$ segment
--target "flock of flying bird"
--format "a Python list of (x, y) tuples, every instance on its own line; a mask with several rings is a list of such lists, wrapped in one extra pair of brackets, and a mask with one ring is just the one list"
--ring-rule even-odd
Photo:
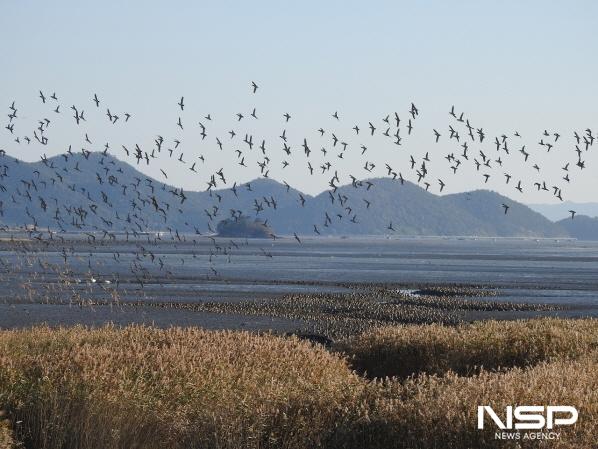
[[(209, 254), (210, 269), (217, 274), (212, 262), (217, 255), (225, 255), (228, 259), (239, 243), (232, 241), (226, 244), (214, 238), (215, 224), (223, 218), (239, 219), (248, 214), (259, 215), (266, 208), (276, 210), (279, 199), (273, 196), (255, 197), (250, 210), (230, 209), (228, 214), (219, 209), (225, 188), (237, 198), (240, 189), (252, 192), (251, 183), (230, 183), (224, 167), (207, 174), (202, 167), (207, 160), (204, 154), (190, 154), (181, 135), (168, 139), (158, 134), (150, 149), (138, 144), (120, 147), (121, 155), (140, 166), (158, 165), (163, 181), (157, 181), (149, 177), (130, 179), (109, 160), (110, 143), (93, 152), (94, 141), (87, 127), (86, 107), (104, 111), (109, 125), (124, 125), (135, 118), (129, 112), (115, 113), (95, 93), (82, 105), (65, 108), (55, 93), (47, 95), (40, 90), (39, 100), (46, 111), (33, 128), (24, 134), (20, 126), (20, 110), (15, 100), (8, 107), (8, 122), (3, 128), (13, 147), (32, 145), (54, 149), (50, 137), (53, 121), (64, 118), (71, 119), (84, 135), (82, 145), (69, 145), (68, 150), (58, 158), (41, 157), (45, 172), (36, 171), (32, 179), (15, 179), (11, 171), (19, 161), (9, 157), (4, 149), (0, 149), (0, 214), (17, 205), (24, 205), (28, 218), (21, 228), (40, 241), (60, 240), (64, 262), (73, 254), (63, 236), (67, 231), (79, 231), (93, 245), (104, 239), (115, 240), (120, 231), (128, 237), (151, 239), (144, 233), (155, 230), (156, 221), (148, 220), (148, 216), (158, 217), (174, 242), (186, 241), (185, 234), (200, 235), (207, 232), (213, 247)], [(400, 151), (419, 125), (420, 111), (413, 102), (401, 114), (394, 111), (364, 125), (345, 125), (338, 110), (330, 114), (331, 126), (317, 129), (316, 141), (303, 137), (295, 144), (286, 131), (293, 118), (287, 111), (281, 114), (282, 129), (275, 143), (248, 132), (237, 131), (249, 120), (258, 120), (258, 112), (254, 106), (246, 113), (240, 112), (233, 115), (234, 127), (224, 135), (212, 134), (213, 116), (207, 113), (199, 122), (186, 116), (185, 96), (172, 103), (178, 116), (175, 122), (181, 133), (190, 122), (199, 127), (201, 142), (207, 141), (215, 153), (212, 157), (219, 159), (230, 149), (237, 165), (244, 168), (257, 167), (261, 177), (268, 178), (274, 160), (279, 159), (281, 169), (304, 170), (307, 176), (317, 174), (328, 177), (328, 197), (335, 210), (322, 210), (322, 222), (313, 224), (313, 233), (318, 235), (335, 220), (346, 220), (358, 226), (359, 218), (350, 202), (359, 201), (369, 209), (373, 199), (363, 196), (365, 192), (375, 191), (375, 183), (371, 178), (377, 166), (386, 176), (403, 185), (410, 178), (427, 191), (437, 189), (441, 194), (449, 181), (430, 174), (431, 158), (443, 158), (450, 174), (456, 177), (468, 164), (483, 184), (498, 178), (521, 194), (526, 188), (542, 191), (563, 201), (563, 187), (573, 180), (573, 171), (586, 169), (585, 154), (593, 147), (597, 137), (591, 129), (573, 132), (574, 146), (561, 168), (562, 174), (558, 181), (518, 179), (502, 168), (506, 159), (519, 158), (520, 164), (539, 177), (542, 169), (535, 151), (559, 151), (563, 138), (559, 132), (545, 130), (532, 150), (521, 143), (521, 135), (517, 132), (490, 137), (482, 127), (476, 127), (465, 114), (453, 106), (447, 111), (450, 122), (447, 128), (429, 130), (430, 144), (452, 149), (442, 156), (431, 149), (422, 157), (411, 155), (405, 168), (390, 161), (379, 167), (368, 155), (377, 150), (364, 144), (352, 145), (353, 138), (367, 143), (367, 138), (382, 137)], [(161, 164), (161, 155), (165, 155), (195, 174), (202, 172), (207, 179), (206, 189), (213, 201), (211, 207), (204, 209), (207, 219), (205, 225), (185, 222), (185, 230), (169, 225), (171, 214), (182, 213), (188, 194), (180, 187), (171, 187), (167, 171)], [(164, 260), (139, 242), (131, 268), (133, 275), (142, 284), (150, 275), (141, 261), (147, 260), (164, 270)], [(364, 159), (363, 168), (370, 180), (361, 180), (355, 175), (342, 176), (335, 161), (344, 159), (351, 151)], [(84, 173), (81, 160), (98, 160), (94, 173), (87, 173), (88, 180), (95, 179), (97, 191), (66, 182), (66, 173)], [(86, 204), (67, 203), (43, 194), (46, 189), (63, 184)], [(300, 193), (290, 192), (290, 185), (283, 180), (287, 194), (296, 194), (297, 207), (304, 207), (308, 200)], [(336, 191), (341, 184), (350, 182), (356, 193), (354, 198)], [(110, 217), (105, 213), (117, 202), (127, 205), (127, 212), (115, 210)], [(251, 81), (249, 94), (259, 95), (259, 86)], [(89, 225), (92, 216), (100, 216), (100, 225)], [(396, 224), (389, 222), (385, 231), (397, 232)], [(504, 203), (496, 205), (508, 214), (510, 206)], [(38, 223), (43, 221), (53, 223), (44, 230)], [(163, 238), (159, 233), (152, 238), (154, 243)], [(295, 232), (293, 238), (300, 243), (302, 237)], [(120, 254), (114, 252), (114, 261), (119, 262)], [(300, 168), (297, 153), (305, 162)], [(167, 192), (167, 196), (157, 195), (158, 191)], [(489, 144), (493, 150), (480, 149)], [(249, 161), (256, 157), (255, 166)], [(272, 256), (265, 249), (263, 255)]]

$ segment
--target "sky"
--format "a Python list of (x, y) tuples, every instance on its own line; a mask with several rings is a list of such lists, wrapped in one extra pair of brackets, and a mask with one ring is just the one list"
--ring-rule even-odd
[[(412, 155), (419, 163), (428, 151), (431, 192), (440, 193), (437, 178), (446, 183), (443, 194), (487, 187), (526, 203), (556, 203), (551, 192), (535, 192), (534, 180), (561, 187), (565, 199), (578, 202), (597, 201), (598, 187), (596, 145), (583, 155), (588, 169), (576, 170), (573, 131), (598, 133), (598, 37), (598, 1), (368, 1), (300, 1), (209, 2), (197, 1), (56, 1), (0, 0), (0, 43), (3, 63), (0, 72), (0, 149), (27, 162), (65, 152), (70, 144), (75, 149), (103, 150), (106, 142), (115, 156), (134, 164), (120, 145), (150, 152), (158, 135), (165, 137), (162, 152), (150, 165), (138, 165), (146, 174), (189, 190), (204, 190), (212, 173), (223, 167), (229, 184), (258, 178), (263, 157), (257, 147), (264, 138), (271, 161), (269, 176), (312, 194), (325, 190), (335, 169), (344, 185), (351, 174), (359, 179), (387, 175), (386, 163), (409, 180), (418, 181), (408, 162)], [(448, 139), (448, 125), (458, 126), (448, 113), (452, 106), (488, 135), (485, 143), (470, 142), (470, 157), (454, 175), (444, 155), (461, 152), (460, 143)], [(397, 111), (405, 127), (412, 101), (419, 109), (412, 137), (403, 128), (400, 148), (379, 133), (385, 130), (384, 117)], [(47, 145), (24, 143), (42, 117), (50, 119)], [(477, 171), (472, 160), (481, 150), (493, 160), (501, 156), (505, 166)], [(493, 139), (504, 134), (509, 136), (510, 154), (496, 152)], [(349, 146), (342, 160), (329, 138), (332, 131)], [(523, 195), (505, 183), (504, 171), (526, 184)], [(13, 100), (18, 108), (14, 135), (5, 129)], [(85, 110), (86, 123), (77, 126), (69, 106)], [(552, 139), (555, 132), (563, 135), (549, 153), (537, 142)], [(55, 91), (59, 102), (42, 104), (37, 91), (42, 90), (48, 98)], [(293, 152), (288, 158), (282, 151), (284, 128)], [(517, 150), (525, 145), (532, 158), (526, 165)], [(562, 180), (564, 165), (571, 160), (570, 184)], [(122, 118), (113, 126), (106, 117), (107, 108)], [(255, 135), (252, 151), (241, 140), (246, 133)], [(303, 137), (314, 152), (309, 160), (302, 152)], [(175, 139), (182, 141), (171, 159), (167, 154)], [(317, 167), (329, 160), (333, 171), (322, 173)], [(370, 120), (378, 128), (374, 137), (367, 135)], [(202, 141), (199, 121), (207, 127), (207, 137)], [(98, 109), (91, 99), (96, 93), (102, 102)], [(370, 172), (364, 169), (365, 160), (376, 165)], [(216, 136), (225, 144), (221, 152), (215, 143)], [(437, 145), (432, 129), (443, 134)], [(254, 95), (251, 90), (251, 80), (260, 86)], [(227, 133), (232, 128), (239, 135), (232, 140)], [(283, 119), (285, 111), (293, 116), (287, 124)], [(185, 111), (176, 105), (185, 96)], [(307, 170), (308, 161), (315, 167), (313, 176)], [(321, 127), (327, 132), (322, 139), (316, 129)], [(351, 128), (357, 124), (361, 129), (359, 136)], [(133, 114), (125, 125), (124, 112)], [(195, 161), (198, 173), (188, 170)], [(492, 173), (486, 184), (482, 174)], [(369, 148), (362, 157), (360, 145)], [(258, 119), (249, 116), (255, 107)], [(61, 114), (52, 112), (59, 103)], [(330, 116), (337, 110), (340, 121)], [(184, 130), (176, 125), (180, 116)], [(239, 123), (236, 113), (246, 116)], [(243, 156), (247, 167), (238, 164)]]

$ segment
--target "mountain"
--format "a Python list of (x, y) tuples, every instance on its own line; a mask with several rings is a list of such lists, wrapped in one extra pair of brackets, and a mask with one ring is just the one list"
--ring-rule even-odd
[[(540, 236), (549, 237), (561, 237), (567, 235), (566, 231), (558, 225), (553, 223), (537, 212), (522, 204), (491, 191), (485, 190), (478, 190), (470, 192), (443, 196), (443, 201), (450, 202), (452, 210), (467, 211), (480, 223), (471, 222), (466, 224), (467, 229), (471, 229), (473, 235), (488, 236), (515, 236), (536, 237)], [(504, 214), (503, 204), (509, 206), (508, 212)]]
[[(483, 190), (443, 196), (435, 195), (410, 182), (401, 183), (388, 178), (378, 178), (360, 181), (312, 196), (270, 179), (260, 179), (232, 188), (200, 192), (187, 192), (147, 176), (128, 164), (108, 154), (94, 152), (86, 154), (65, 154), (33, 163), (22, 162), (4, 154), (0, 154), (0, 220), (4, 226), (36, 225), (41, 228), (84, 231), (129, 232), (168, 230), (181, 233), (215, 233), (217, 223), (234, 215), (244, 215), (263, 220), (279, 235), (296, 233), (314, 235), (314, 224), (322, 235), (382, 234), (431, 235), (522, 236), (529, 237), (567, 237), (569, 232), (560, 224), (554, 223), (524, 205), (494, 192)], [(509, 205), (508, 213), (504, 214), (502, 203)], [(217, 176), (217, 189), (222, 184)], [(390, 222), (395, 231), (388, 230)]]
[(568, 218), (559, 221), (558, 224), (568, 232), (571, 236), (581, 240), (598, 240), (598, 218), (594, 216), (594, 218), (583, 215), (576, 215), (574, 219)]
[(528, 204), (528, 207), (540, 213), (549, 219), (555, 222), (566, 218), (570, 218), (569, 210), (574, 210), (581, 215), (586, 215), (590, 217), (598, 217), (598, 203), (592, 202), (582, 203), (578, 203), (567, 201), (556, 204)]

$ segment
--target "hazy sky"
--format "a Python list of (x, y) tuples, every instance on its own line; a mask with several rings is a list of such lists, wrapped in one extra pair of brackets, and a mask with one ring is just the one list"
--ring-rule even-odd
[[(312, 193), (325, 189), (332, 173), (320, 175), (319, 164), (329, 160), (345, 184), (349, 173), (361, 178), (386, 175), (385, 162), (411, 180), (417, 180), (408, 163), (411, 154), (419, 161), (429, 151), (430, 190), (438, 193), (438, 177), (446, 181), (445, 193), (489, 187), (522, 202), (553, 202), (552, 193), (532, 191), (535, 180), (562, 187), (565, 200), (598, 201), (597, 145), (582, 156), (588, 168), (582, 171), (571, 167), (571, 184), (564, 183), (561, 167), (568, 161), (575, 162), (573, 130), (598, 132), (598, 1), (423, 1), (419, 2), (281, 1), (228, 2), (170, 1), (39, 2), (2, 0), (0, 18), (1, 67), (0, 72), (0, 107), (2, 112), (0, 146), (11, 155), (30, 161), (64, 152), (67, 148), (101, 150), (108, 141), (113, 155), (126, 160), (121, 144), (150, 152), (156, 135), (165, 136), (164, 148), (173, 148), (175, 138), (182, 141), (174, 156), (183, 152), (186, 165), (169, 158), (166, 150), (143, 171), (164, 181), (159, 168), (168, 172), (168, 182), (194, 190), (203, 190), (210, 175), (223, 166), (229, 182), (251, 180), (259, 175), (259, 142), (265, 137), (271, 162), (270, 176)], [(453, 176), (444, 155), (463, 151), (455, 141), (448, 141), (449, 109), (453, 104), (477, 127), (483, 127), (488, 139), (483, 145), (470, 142), (470, 159)], [(386, 128), (381, 119), (397, 110), (405, 125), (412, 100), (420, 110), (412, 137), (403, 128), (401, 148), (379, 134)], [(499, 153), (506, 166), (476, 172), (472, 161), (481, 149), (494, 160), (499, 155), (491, 141), (502, 134), (508, 135), (512, 154)], [(31, 136), (39, 118), (50, 118), (49, 145), (14, 143), (15, 136)], [(538, 143), (545, 129), (563, 135), (549, 154)], [(527, 183), (522, 196), (503, 180), (505, 170)], [(342, 161), (330, 140), (331, 131), (350, 145)], [(13, 136), (5, 128), (13, 99), (19, 108)], [(301, 143), (308, 138), (315, 174), (309, 177)], [(55, 103), (42, 104), (37, 94), (40, 88), (48, 97), (56, 91), (61, 114), (54, 114)], [(86, 123), (76, 126), (69, 106), (85, 110)], [(288, 158), (282, 151), (282, 129), (286, 128), (293, 154)], [(250, 152), (241, 141), (246, 132), (254, 135), (254, 149)], [(524, 144), (533, 157), (526, 166), (517, 150)], [(122, 117), (114, 126), (107, 122), (106, 108)], [(236, 149), (243, 150), (247, 168), (238, 165)], [(377, 126), (376, 137), (367, 136), (368, 120)], [(202, 142), (198, 122), (206, 124), (208, 137)], [(433, 127), (442, 133), (440, 144), (434, 144)], [(363, 170), (365, 160), (376, 164), (371, 173)], [(103, 103), (97, 109), (91, 99), (96, 92)], [(184, 94), (186, 107), (182, 113), (176, 103)], [(250, 92), (252, 79), (260, 85), (257, 95)], [(217, 150), (216, 135), (224, 142), (224, 151)], [(232, 142), (226, 131), (233, 129), (239, 134)], [(281, 115), (287, 111), (293, 116), (287, 125)], [(328, 132), (321, 140), (317, 131), (320, 126)], [(185, 128), (183, 132), (175, 125), (180, 116)], [(124, 111), (134, 115), (125, 126)], [(357, 124), (362, 130), (358, 137), (351, 128)], [(199, 174), (187, 169), (196, 161)], [(238, 111), (246, 116), (240, 123), (235, 120)], [(540, 174), (530, 167), (535, 162), (541, 167)], [(492, 174), (486, 185), (481, 173)], [(259, 120), (249, 116), (255, 106)], [(512, 136), (516, 130), (524, 137), (519, 140)], [(361, 157), (360, 144), (369, 148)], [(340, 122), (330, 116), (338, 110)], [(325, 156), (319, 151), (323, 146), (330, 152)], [(202, 118), (210, 112), (212, 123)], [(83, 141), (86, 132), (93, 144)], [(282, 170), (285, 158), (291, 165)]]

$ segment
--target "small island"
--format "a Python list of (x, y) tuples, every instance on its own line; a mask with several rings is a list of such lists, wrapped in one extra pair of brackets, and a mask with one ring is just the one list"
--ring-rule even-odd
[(240, 216), (235, 218), (222, 220), (217, 224), (217, 235), (221, 237), (234, 237), (257, 238), (271, 238), (274, 234), (273, 229), (264, 222), (257, 219), (252, 219), (246, 216)]

